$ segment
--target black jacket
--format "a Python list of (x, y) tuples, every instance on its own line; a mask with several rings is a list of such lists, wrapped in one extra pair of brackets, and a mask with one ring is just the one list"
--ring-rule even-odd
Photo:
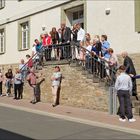
[(124, 65), (126, 68), (126, 73), (129, 74), (133, 74), (135, 76), (136, 75), (136, 71), (132, 60), (129, 56), (126, 56), (124, 60)]
[(62, 37), (62, 43), (66, 43), (67, 41), (71, 41), (71, 29), (69, 27), (65, 27), (65, 28), (62, 32), (61, 39)]

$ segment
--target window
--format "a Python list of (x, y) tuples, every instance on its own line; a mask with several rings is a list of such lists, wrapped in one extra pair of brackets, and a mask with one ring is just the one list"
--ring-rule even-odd
[(20, 51), (24, 51), (30, 48), (30, 18), (28, 17), (23, 19), (22, 19), (18, 21), (18, 37), (17, 35), (18, 39), (18, 50)]
[(0, 0), (0, 9), (3, 9), (5, 6), (5, 0)]
[(5, 34), (4, 29), (0, 29), (0, 53), (4, 53), (5, 51)]
[(20, 41), (22, 41), (21, 45), (22, 47), (21, 48), (22, 50), (27, 49), (29, 48), (28, 44), (29, 46), (29, 23), (27, 22), (23, 23), (21, 25), (21, 36), (22, 40)]
[(83, 8), (82, 10), (76, 11), (72, 13), (73, 17), (72, 18), (72, 25), (76, 23), (80, 23), (82, 28), (84, 28), (84, 13)]
[(83, 10), (81, 10), (79, 11), (73, 12), (73, 20), (76, 20), (84, 18), (83, 17)]

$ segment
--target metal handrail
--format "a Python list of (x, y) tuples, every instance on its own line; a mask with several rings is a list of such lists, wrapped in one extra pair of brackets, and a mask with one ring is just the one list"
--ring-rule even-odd
[[(70, 43), (63, 43), (59, 44), (53, 44), (45, 46), (42, 46), (40, 50), (42, 50), (46, 48), (51, 48), (55, 46), (56, 48), (60, 46), (66, 45), (70, 45)], [(30, 60), (29, 60), (19, 69), (21, 70), (25, 67), (31, 59), (33, 60), (35, 60), (37, 56), (38, 52), (36, 52), (30, 59)], [(34, 58), (35, 59), (33, 59), (33, 58)]]

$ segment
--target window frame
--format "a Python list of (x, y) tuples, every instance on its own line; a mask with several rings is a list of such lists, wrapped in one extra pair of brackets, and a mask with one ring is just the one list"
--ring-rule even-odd
[[(5, 52), (6, 41), (5, 38), (5, 28), (0, 28), (0, 54), (4, 54)], [(2, 48), (1, 43), (1, 39), (3, 39), (3, 51), (1, 51)], [(3, 32), (3, 35), (1, 35), (1, 32)]]
[[(18, 51), (25, 51), (30, 49), (30, 18), (24, 18), (26, 19), (22, 19), (18, 21)], [(26, 38), (25, 40), (28, 41), (26, 43), (26, 47), (22, 46), (24, 45), (23, 40), (24, 39), (23, 36), (24, 32), (26, 35), (25, 34)], [(28, 24), (28, 28), (23, 31), (22, 29), (23, 25), (26, 25), (24, 24)]]
[[(21, 45), (22, 43), (21, 48), (23, 50), (25, 50), (29, 48), (28, 46), (29, 42), (28, 43), (29, 39), (28, 35), (29, 33), (29, 27), (28, 22), (24, 22), (26, 23), (22, 23), (21, 26), (21, 30), (22, 34), (21, 32), (22, 36), (21, 34), (22, 38), (22, 42)], [(24, 28), (25, 25), (25, 30)], [(25, 48), (24, 46), (25, 44)], [(25, 35), (25, 36), (24, 37), (24, 35)]]
[(0, 10), (4, 8), (5, 6), (5, 0), (0, 0)]

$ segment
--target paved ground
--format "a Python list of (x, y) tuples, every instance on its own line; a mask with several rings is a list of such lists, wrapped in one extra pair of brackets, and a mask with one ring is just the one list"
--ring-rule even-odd
[(114, 139), (140, 139), (140, 118), (136, 117), (137, 121), (135, 123), (131, 123), (127, 122), (123, 123), (118, 121), (118, 116), (112, 116), (107, 113), (84, 109), (70, 107), (64, 106), (59, 106), (55, 108), (51, 107), (51, 105), (46, 103), (40, 103), (33, 105), (29, 103), (29, 100), (22, 100), (16, 101), (11, 98), (7, 97), (0, 97), (0, 139), (4, 136), (6, 140), (5, 134), (9, 134), (7, 136), (12, 137), (10, 136), (16, 137), (22, 139), (28, 138), (29, 139), (48, 139), (91, 139), (95, 138)]
[(0, 139), (51, 139), (87, 139), (135, 139), (139, 139), (140, 137), (139, 135), (135, 135), (122, 132), (94, 126), (78, 123), (76, 123), (71, 121), (67, 121), (63, 119), (58, 119), (53, 117), (45, 116), (27, 112), (4, 107), (0, 107), (0, 129), (1, 127), (0, 134)]

